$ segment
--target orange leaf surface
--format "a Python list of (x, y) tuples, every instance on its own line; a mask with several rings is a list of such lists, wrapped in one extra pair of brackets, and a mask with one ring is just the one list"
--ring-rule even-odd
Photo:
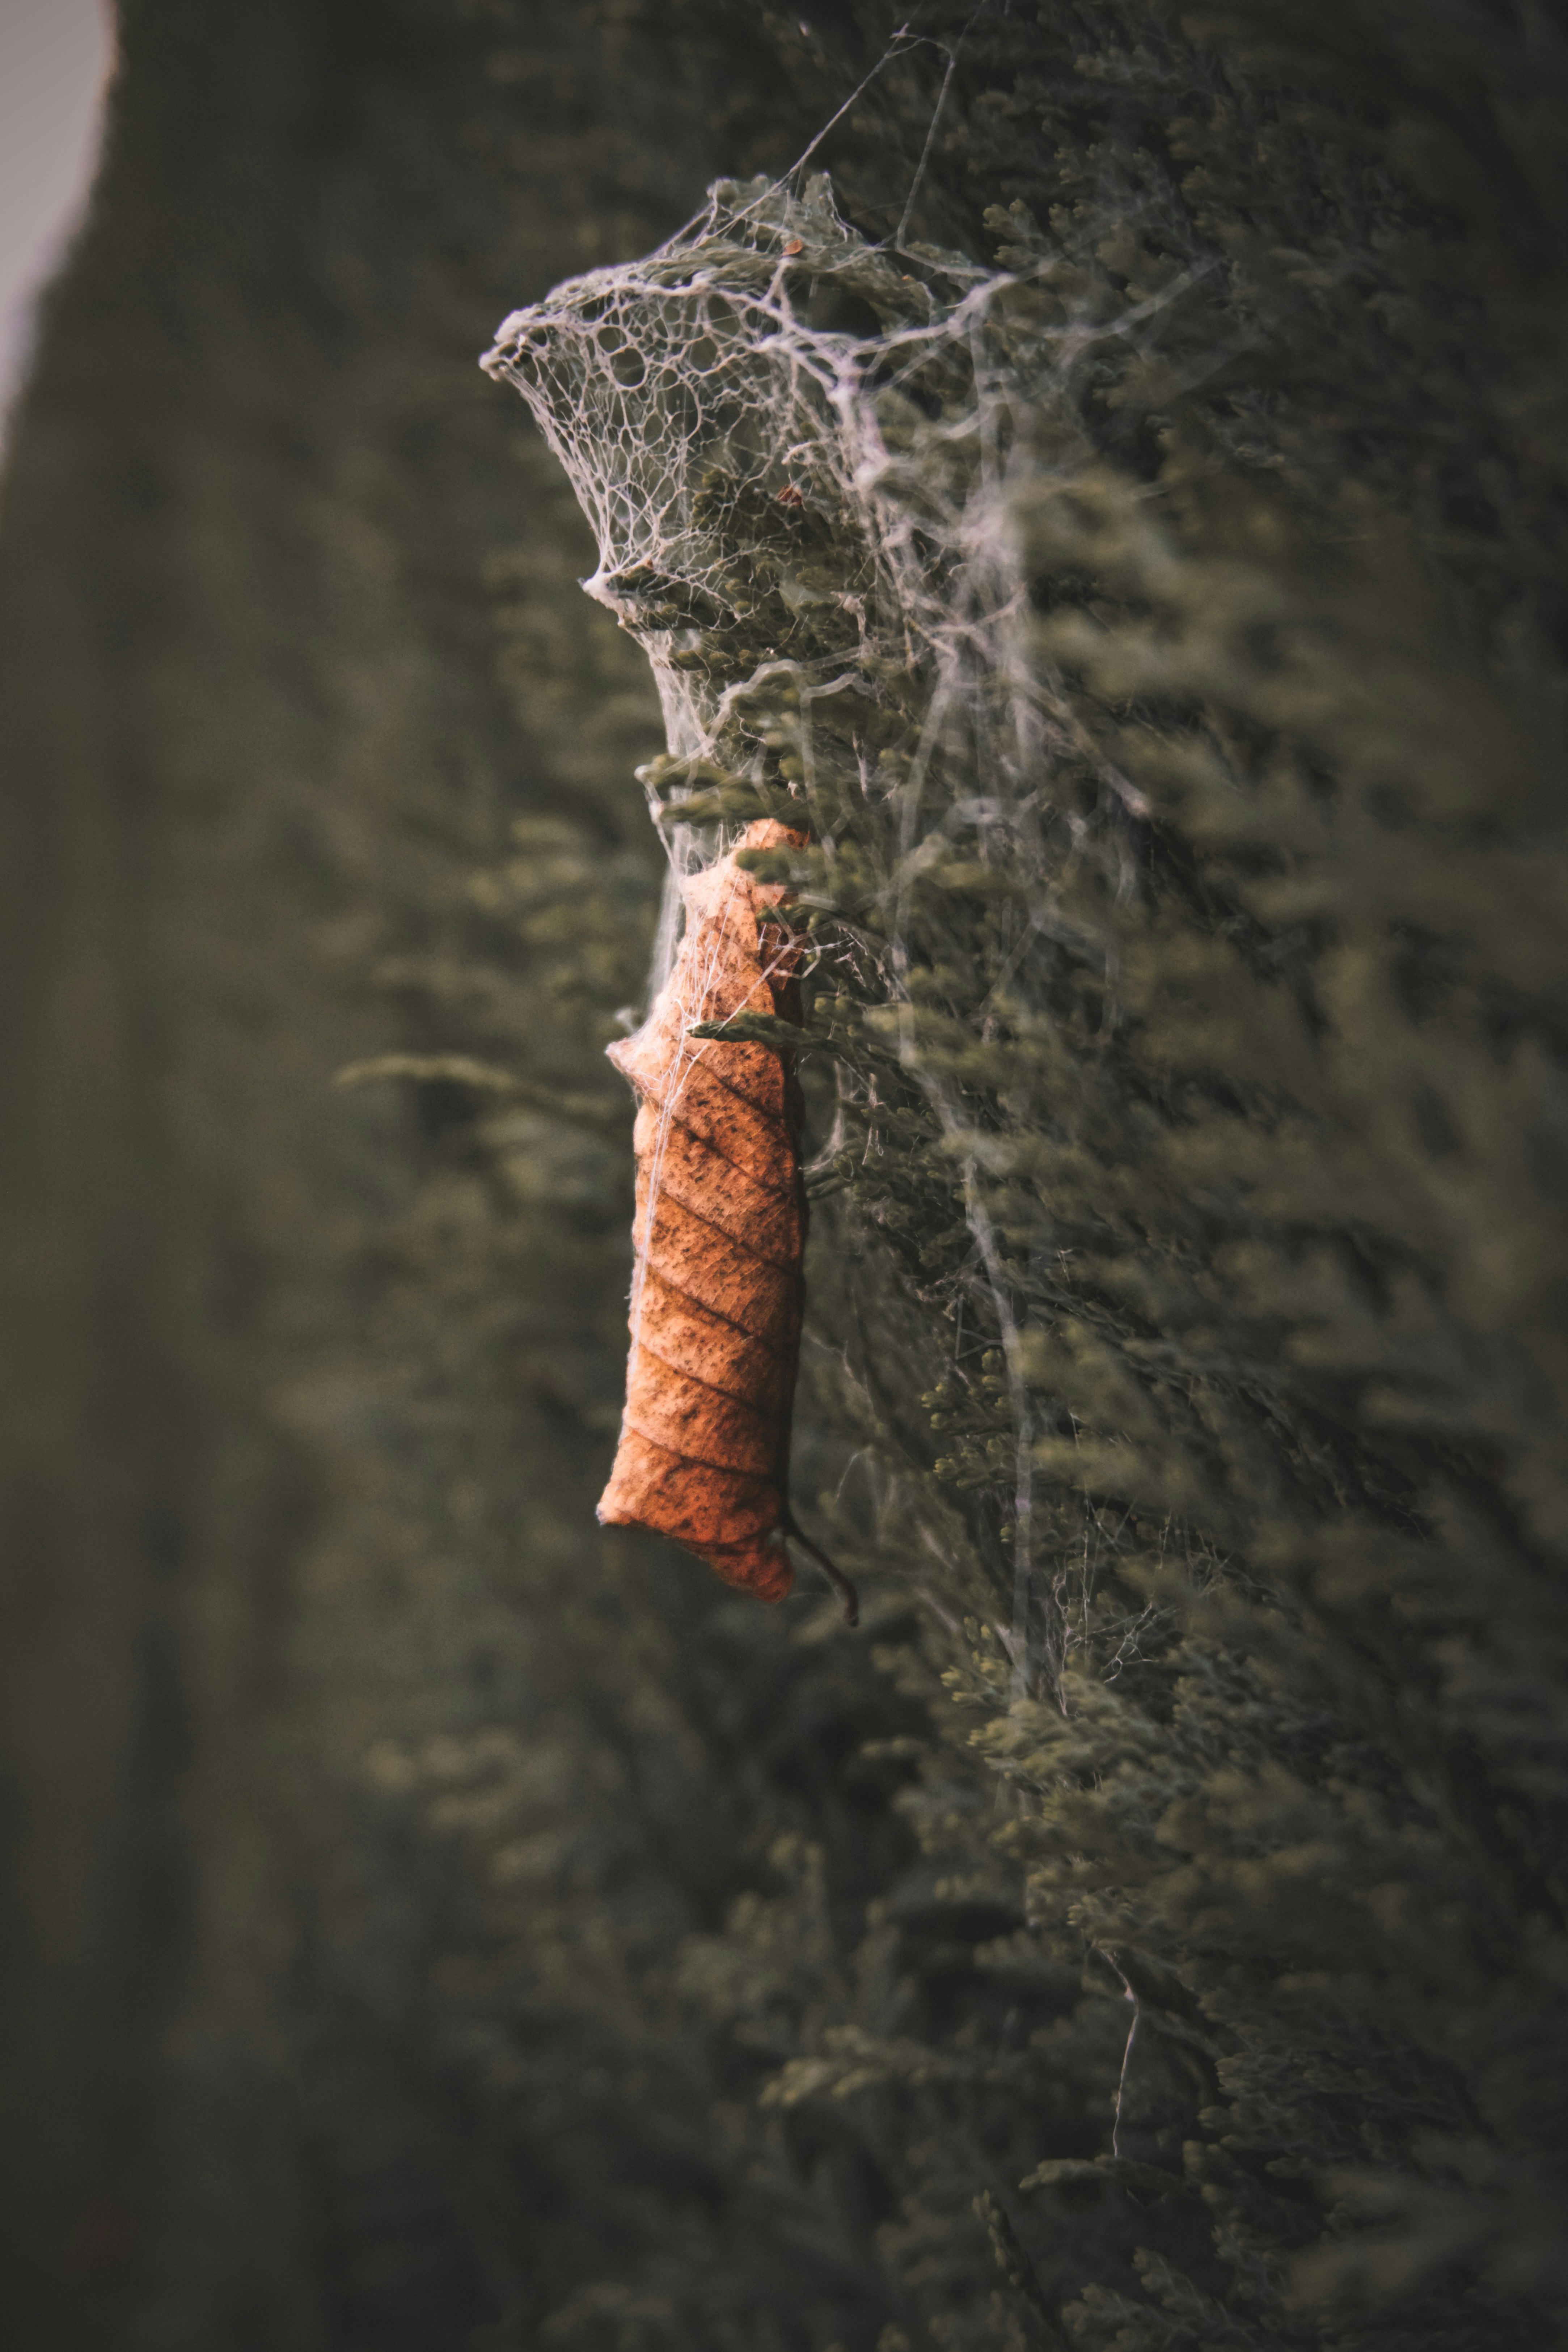
[[(619, 1447), (597, 1514), (604, 1524), (644, 1526), (681, 1544), (732, 1584), (769, 1602), (784, 1599), (794, 1580), (784, 1538), (796, 1533), (787, 1502), (789, 1433), (802, 1321), (806, 1209), (801, 1166), (801, 1101), (791, 1056), (754, 1042), (692, 1038), (690, 1028), (752, 1013), (799, 1020), (794, 950), (788, 930), (766, 919), (787, 896), (782, 886), (759, 884), (730, 854), (685, 883), (686, 930), (671, 975), (641, 1030), (607, 1051), (637, 1092), (637, 1202), (627, 1391)], [(806, 835), (771, 820), (750, 824), (741, 847), (805, 846)]]

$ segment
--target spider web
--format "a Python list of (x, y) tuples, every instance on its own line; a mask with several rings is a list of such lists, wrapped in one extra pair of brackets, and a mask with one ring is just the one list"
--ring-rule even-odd
[[(897, 1021), (901, 1064), (930, 1102), (961, 1172), (964, 1210), (1007, 1374), (1014, 1433), (1012, 1653), (1020, 1675), (1058, 1683), (1064, 1640), (1061, 1591), (1040, 1591), (1033, 1567), (1031, 1446), (1037, 1432), (1006, 1268), (979, 1182), (973, 1107), (921, 1049), (910, 990), (909, 898), (925, 866), (967, 830), (976, 853), (1037, 893), (1028, 929), (1048, 926), (1052, 851), (1041, 821), (1053, 766), (1066, 753), (1100, 772), (1108, 796), (1142, 814), (1141, 797), (1102, 761), (1035, 652), (1018, 523), (1020, 496), (1047, 471), (1071, 474), (1092, 453), (1078, 415), (1086, 362), (1106, 340), (1149, 341), (1198, 269), (1115, 314), (1062, 299), (1051, 253), (1003, 270), (923, 244), (872, 245), (840, 216), (826, 174), (787, 183), (718, 181), (702, 213), (649, 257), (581, 276), (505, 320), (481, 365), (520, 392), (569, 478), (597, 539), (598, 566), (584, 585), (647, 649), (663, 704), (669, 755), (643, 772), (671, 861), (652, 988), (667, 977), (680, 924), (680, 879), (713, 856), (713, 794), (746, 786), (779, 814), (780, 768), (755, 710), (784, 682), (799, 706), (801, 757), (786, 788), (821, 841), (856, 793), (891, 814), (893, 848), (879, 884), (886, 948), (877, 977)], [(904, 752), (849, 779), (815, 774), (813, 711), (846, 690), (903, 713)], [(702, 827), (679, 814), (707, 787)]]
[[(958, 509), (917, 529), (901, 493), (916, 482), (929, 503), (931, 473), (921, 425), (955, 412), (945, 436), (956, 448), (968, 438), (974, 406), (971, 333), (1004, 281), (961, 260), (917, 248), (898, 257), (871, 247), (839, 217), (825, 174), (795, 197), (780, 184), (718, 182), (702, 215), (643, 262), (591, 272), (506, 320), (482, 366), (520, 391), (568, 476), (598, 541), (599, 567), (584, 584), (646, 647), (659, 689), (671, 756), (692, 763), (716, 756), (734, 691), (713, 687), (712, 652), (743, 646), (745, 688), (779, 661), (816, 693), (882, 657), (916, 671), (949, 645), (951, 563), (934, 560), (941, 541), (966, 536), (971, 484), (955, 485)], [(678, 828), (670, 842), (679, 867), (701, 853)]]

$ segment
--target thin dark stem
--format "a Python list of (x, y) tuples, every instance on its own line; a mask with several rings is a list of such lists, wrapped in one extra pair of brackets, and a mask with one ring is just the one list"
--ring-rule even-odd
[(859, 1615), (858, 1593), (854, 1585), (819, 1548), (800, 1528), (787, 1507), (782, 1524), (786, 1537), (800, 1545), (821, 1567), (842, 1601), (845, 1623), (850, 1627), (858, 1626)]

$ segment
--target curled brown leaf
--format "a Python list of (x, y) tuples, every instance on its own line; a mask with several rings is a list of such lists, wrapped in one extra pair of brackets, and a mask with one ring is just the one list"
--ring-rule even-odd
[[(670, 977), (640, 1031), (608, 1053), (637, 1093), (636, 1252), (626, 1402), (617, 1454), (597, 1514), (604, 1524), (645, 1526), (683, 1545), (731, 1583), (769, 1602), (784, 1599), (794, 1580), (784, 1537), (795, 1533), (788, 1505), (789, 1433), (802, 1323), (806, 1209), (801, 1166), (801, 1099), (792, 1055), (756, 1042), (690, 1035), (691, 1029), (752, 1013), (799, 1021), (796, 954), (788, 929), (770, 919), (788, 895), (782, 885), (759, 883), (731, 853), (685, 884), (686, 931)], [(802, 847), (809, 836), (771, 819), (749, 825), (740, 848)]]

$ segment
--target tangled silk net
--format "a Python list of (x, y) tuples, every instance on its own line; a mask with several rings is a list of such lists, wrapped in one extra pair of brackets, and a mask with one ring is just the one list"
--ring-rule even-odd
[[(796, 917), (820, 910), (812, 956), (834, 955), (862, 1001), (878, 1000), (908, 1083), (923, 1090), (954, 1152), (973, 1244), (975, 1298), (1004, 1353), (1014, 1398), (1016, 1491), (1011, 1500), (1015, 1626), (1029, 1615), (1031, 1419), (1006, 1275), (973, 1171), (973, 1118), (942, 1062), (923, 1053), (910, 1019), (913, 897), (922, 871), (968, 833), (967, 854), (1048, 895), (1051, 855), (1041, 822), (1041, 780), (1064, 747), (1092, 764), (1094, 752), (1031, 656), (1028, 604), (1017, 550), (1020, 487), (1082, 464), (1072, 384), (1098, 338), (1136, 331), (1136, 312), (1108, 328), (1065, 302), (1043, 252), (994, 270), (929, 247), (874, 247), (839, 216), (826, 175), (804, 185), (717, 183), (702, 216), (643, 261), (589, 273), (507, 320), (482, 365), (520, 392), (569, 477), (598, 539), (599, 566), (584, 585), (647, 648), (662, 698), (669, 751), (643, 772), (672, 864), (653, 988), (668, 990), (683, 916), (692, 938), (711, 895), (692, 879), (715, 850), (731, 901), (745, 871), (794, 882)], [(744, 1524), (699, 1528), (659, 1463), (632, 1458), (652, 1440), (679, 1455), (668, 1393), (654, 1418), (642, 1372), (658, 1353), (649, 1324), (672, 1170), (668, 1121), (696, 1064), (670, 1025), (695, 1008), (689, 971), (616, 1059), (639, 1090), (639, 1198), (631, 1399), (605, 1514), (658, 1527), (765, 1599), (786, 1590), (788, 1378), (776, 1385), (785, 1418), (764, 1470), (740, 1448), (762, 1482)], [(702, 1047), (710, 1074), (730, 1055), (769, 1050), (754, 983), (685, 1026), (730, 1026)], [(741, 827), (771, 821), (795, 847), (783, 853)], [(707, 1463), (727, 1462), (703, 1430), (691, 1449)], [(840, 1093), (861, 1081), (841, 1062)]]
[[(1019, 281), (918, 246), (895, 256), (868, 245), (837, 215), (826, 174), (797, 197), (772, 183), (716, 183), (703, 217), (641, 263), (592, 272), (505, 321), (483, 367), (519, 389), (567, 473), (599, 541), (600, 566), (584, 586), (646, 646), (661, 692), (672, 759), (691, 763), (727, 751), (738, 695), (780, 667), (816, 695), (888, 665), (910, 677), (959, 648), (964, 616), (953, 609), (953, 558), (974, 556), (974, 429), (1021, 356), (1016, 332), (988, 355), (998, 297)], [(676, 825), (678, 860), (695, 854)], [(755, 758), (735, 772), (763, 776)]]

